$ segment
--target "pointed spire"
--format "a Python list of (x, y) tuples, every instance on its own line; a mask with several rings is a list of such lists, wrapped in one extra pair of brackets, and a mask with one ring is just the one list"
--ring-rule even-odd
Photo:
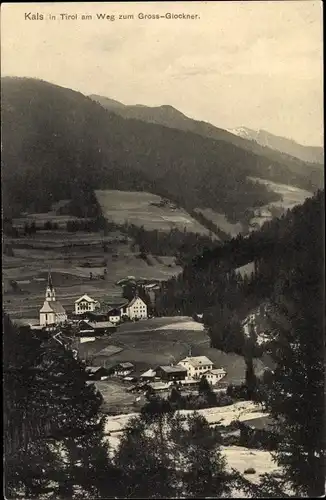
[(53, 286), (52, 277), (50, 271), (48, 273), (48, 287), (52, 290), (53, 290)]
[(54, 301), (56, 300), (55, 295), (55, 290), (53, 285), (52, 278), (50, 271), (48, 273), (48, 282), (46, 290), (46, 301)]

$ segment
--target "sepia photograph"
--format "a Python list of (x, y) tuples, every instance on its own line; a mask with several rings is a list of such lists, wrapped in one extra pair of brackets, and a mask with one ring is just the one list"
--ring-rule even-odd
[(325, 258), (323, 84), (323, 2), (308, 0), (217, 1), (67, 2), (1, 3), (1, 154), (3, 381), (4, 499), (9, 500), (63, 500), (229, 498), (320, 498), (325, 496)]

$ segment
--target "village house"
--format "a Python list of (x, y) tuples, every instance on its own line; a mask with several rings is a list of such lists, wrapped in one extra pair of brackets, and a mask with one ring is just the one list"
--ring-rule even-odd
[(56, 300), (56, 294), (55, 290), (53, 286), (51, 274), (49, 272), (48, 278), (48, 282), (45, 295), (45, 300), (43, 305), (39, 312), (39, 316), (40, 326), (56, 325), (65, 323), (67, 320), (67, 314), (60, 302)]
[(128, 362), (122, 362), (113, 367), (113, 374), (116, 376), (122, 376), (124, 377), (129, 375), (134, 370), (134, 366), (132, 363)]
[(205, 373), (204, 372), (204, 376), (208, 382), (212, 385), (214, 385), (222, 379), (226, 375), (226, 371), (222, 368), (218, 369), (213, 369)]
[(97, 308), (100, 306), (99, 302), (95, 300), (86, 294), (84, 294), (84, 295), (75, 301), (75, 314), (78, 315), (82, 314), (86, 312), (93, 312)]
[(144, 387), (145, 390), (151, 390), (155, 392), (159, 392), (168, 391), (171, 389), (173, 382), (171, 381), (167, 382), (151, 382), (147, 383)]
[(143, 319), (148, 317), (147, 309), (147, 305), (146, 304), (139, 296), (135, 296), (130, 302), (123, 305), (120, 308), (121, 317), (126, 316), (131, 320), (136, 319)]
[(85, 320), (97, 322), (103, 321), (107, 321), (109, 320), (108, 313), (107, 311), (102, 309), (96, 309), (93, 311), (87, 311), (79, 315), (79, 317)]
[(110, 322), (106, 321), (97, 321), (83, 320), (78, 322), (78, 334), (80, 337), (89, 336), (99, 336), (106, 335), (112, 333), (116, 331), (116, 326)]
[(116, 326), (110, 322), (108, 321), (96, 321), (98, 322), (93, 321), (89, 321), (90, 328), (91, 327), (94, 331), (94, 335), (97, 336), (107, 335), (116, 331)]
[(121, 319), (121, 312), (119, 308), (115, 308), (108, 311), (108, 318), (111, 323), (116, 324), (120, 323)]
[(144, 381), (153, 381), (156, 377), (156, 371), (153, 369), (149, 369), (140, 375), (140, 379)]
[(200, 378), (204, 373), (213, 369), (213, 363), (205, 356), (198, 356), (194, 357), (187, 357), (181, 360), (178, 365), (185, 367), (187, 370), (187, 377), (189, 378), (196, 379)]
[(78, 332), (79, 336), (85, 336), (94, 335), (94, 328), (91, 326), (89, 321), (85, 320), (82, 320), (78, 322)]
[(187, 374), (187, 370), (185, 367), (176, 365), (178, 366), (160, 366), (156, 368), (156, 376), (160, 378), (161, 380), (166, 381), (170, 381), (183, 380), (186, 378)]

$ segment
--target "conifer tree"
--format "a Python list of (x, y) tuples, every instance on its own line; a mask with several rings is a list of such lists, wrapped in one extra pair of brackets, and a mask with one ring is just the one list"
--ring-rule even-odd
[[(284, 478), (297, 495), (319, 496), (324, 493), (325, 451), (324, 422), (324, 342), (323, 279), (321, 271), (323, 267), (324, 257), (321, 234), (323, 207), (320, 196), (306, 201), (305, 211), (301, 214), (298, 210), (298, 218), (294, 212), (291, 222), (293, 234), (291, 247), (284, 256), (275, 286), (269, 320), (275, 338), (272, 344), (272, 356), (276, 367), (266, 380), (263, 390), (263, 400), (266, 408), (274, 419), (280, 438), (278, 448), (275, 454), (278, 464), (283, 468)], [(306, 233), (305, 240), (301, 238)]]

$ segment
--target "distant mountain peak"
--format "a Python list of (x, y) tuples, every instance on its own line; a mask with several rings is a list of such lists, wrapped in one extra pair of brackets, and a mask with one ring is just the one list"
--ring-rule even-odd
[(247, 127), (241, 126), (242, 127), (238, 127), (231, 129), (226, 129), (226, 130), (234, 135), (236, 135), (245, 139), (254, 140), (255, 136), (257, 136), (259, 134), (260, 130), (257, 130), (251, 129)]
[(273, 134), (263, 129), (256, 130), (245, 127), (236, 127), (238, 128), (228, 129), (228, 132), (232, 133), (232, 134), (247, 140), (255, 141), (260, 145), (280, 152), (289, 156), (294, 157), (306, 162), (313, 163), (318, 163), (322, 164), (324, 160), (323, 149), (322, 147), (306, 146), (301, 144), (292, 139)]

